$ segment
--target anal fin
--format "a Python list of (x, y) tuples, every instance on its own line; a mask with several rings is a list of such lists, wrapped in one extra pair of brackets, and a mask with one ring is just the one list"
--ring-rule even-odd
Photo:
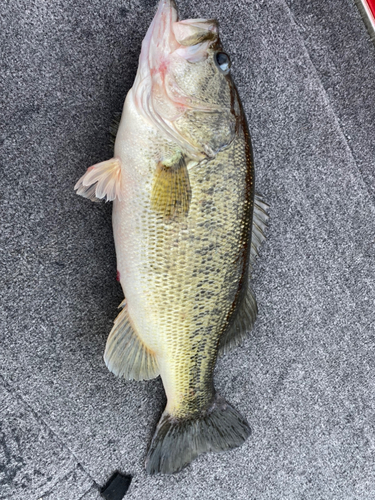
[(159, 374), (158, 364), (154, 355), (143, 343), (130, 323), (127, 309), (126, 300), (121, 303), (122, 310), (114, 321), (114, 325), (108, 337), (104, 357), (105, 362), (109, 370), (117, 376), (132, 380), (147, 380), (157, 377)]
[(112, 201), (116, 198), (120, 200), (121, 198), (121, 161), (117, 158), (111, 158), (111, 159), (94, 165), (88, 168), (85, 174), (79, 179), (74, 188), (77, 192), (78, 195), (91, 199), (93, 201), (97, 201), (104, 199), (107, 201)]

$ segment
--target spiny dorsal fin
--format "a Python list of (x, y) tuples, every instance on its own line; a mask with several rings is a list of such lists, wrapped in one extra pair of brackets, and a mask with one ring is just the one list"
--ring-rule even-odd
[(255, 260), (259, 253), (259, 249), (262, 243), (265, 239), (264, 233), (269, 217), (268, 212), (269, 206), (263, 199), (259, 194), (255, 194), (254, 201), (253, 221), (252, 230), (251, 242), (250, 263), (251, 267), (254, 264)]
[(220, 340), (219, 349), (218, 353), (220, 356), (225, 354), (233, 348), (238, 346), (245, 340), (247, 333), (252, 329), (256, 319), (258, 310), (255, 296), (249, 285), (247, 291), (237, 309), (233, 323), (226, 332), (225, 331)]
[(111, 159), (89, 167), (84, 175), (79, 179), (74, 188), (77, 192), (77, 194), (90, 199), (93, 201), (98, 201), (103, 198), (107, 201), (112, 201), (116, 198), (120, 200), (121, 198), (121, 161), (117, 158), (111, 158)]
[(137, 380), (146, 380), (154, 378), (159, 375), (159, 371), (156, 359), (153, 353), (149, 351), (140, 339), (130, 323), (127, 310), (126, 299), (119, 305), (123, 308), (115, 320), (114, 325), (110, 333), (108, 338), (104, 355), (104, 358), (107, 368), (117, 376)]
[(188, 172), (184, 155), (178, 152), (172, 159), (163, 161), (158, 164), (155, 173), (151, 196), (151, 206), (154, 211), (161, 215), (164, 219), (169, 220), (183, 215), (187, 215), (191, 200), (191, 190)]

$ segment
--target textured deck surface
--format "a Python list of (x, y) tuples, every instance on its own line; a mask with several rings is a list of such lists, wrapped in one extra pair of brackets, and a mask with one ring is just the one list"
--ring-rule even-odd
[(111, 204), (93, 204), (75, 195), (72, 187), (88, 166), (109, 157), (109, 127), (134, 79), (141, 41), (154, 12), (155, 2), (147, 0), (43, 1), (14, 0), (1, 3), (0, 139), (1, 195), (0, 270), (1, 274), (0, 425), (0, 500), (99, 500), (98, 489), (116, 469), (134, 476), (126, 499), (211, 499), (292, 500), (375, 499), (375, 277), (375, 51), (355, 6), (350, 0), (209, 1), (179, 1), (182, 17), (218, 17), (223, 41), (233, 61), (233, 73), (247, 115), (253, 142), (258, 189), (271, 205), (271, 223), (255, 272), (255, 288), (260, 312), (254, 331), (245, 344), (218, 362), (215, 378), (218, 391), (247, 417), (254, 433), (242, 448), (224, 454), (204, 455), (178, 475), (147, 477), (144, 470), (145, 451), (165, 402), (160, 379), (138, 383), (115, 379), (101, 360), (106, 339), (122, 297), (118, 283), (111, 226)]

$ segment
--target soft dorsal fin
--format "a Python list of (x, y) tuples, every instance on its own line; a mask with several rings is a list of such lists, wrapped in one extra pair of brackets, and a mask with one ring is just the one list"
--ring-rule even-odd
[(268, 212), (269, 206), (259, 194), (255, 194), (254, 201), (253, 221), (252, 230), (251, 242), (250, 263), (251, 267), (254, 264), (255, 260), (259, 253), (259, 249), (262, 243), (266, 238), (264, 234), (265, 229), (269, 218)]
[(227, 353), (233, 348), (238, 346), (245, 340), (247, 333), (252, 329), (256, 319), (258, 310), (257, 307), (256, 299), (249, 285), (248, 286), (247, 291), (237, 309), (233, 323), (220, 339), (219, 350), (218, 354), (221, 356)]
[(79, 179), (74, 188), (77, 192), (77, 194), (90, 199), (93, 201), (97, 201), (104, 199), (107, 201), (112, 201), (116, 198), (120, 200), (121, 198), (121, 161), (117, 158), (111, 158), (111, 159), (94, 165), (88, 168), (85, 174)]
[(107, 368), (117, 376), (136, 380), (147, 380), (157, 377), (159, 374), (158, 364), (154, 355), (143, 343), (135, 331), (129, 320), (126, 299), (120, 305), (122, 310), (114, 321), (114, 325), (108, 337), (104, 357)]
[[(255, 296), (248, 282), (246, 292), (243, 297), (236, 310), (234, 320), (232, 324), (226, 332), (221, 337), (219, 348), (219, 355), (225, 354), (235, 347), (241, 344), (253, 327), (257, 316), (257, 305)], [(252, 267), (259, 252), (260, 247), (265, 238), (264, 232), (269, 218), (268, 213), (269, 206), (260, 195), (255, 194), (254, 203), (253, 221), (251, 242), (250, 261), (250, 268)]]

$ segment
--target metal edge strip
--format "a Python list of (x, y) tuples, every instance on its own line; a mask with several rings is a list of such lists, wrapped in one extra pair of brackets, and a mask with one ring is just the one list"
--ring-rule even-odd
[(370, 36), (371, 40), (375, 43), (375, 12), (372, 11), (370, 5), (367, 0), (354, 0), (359, 10), (364, 21)]

